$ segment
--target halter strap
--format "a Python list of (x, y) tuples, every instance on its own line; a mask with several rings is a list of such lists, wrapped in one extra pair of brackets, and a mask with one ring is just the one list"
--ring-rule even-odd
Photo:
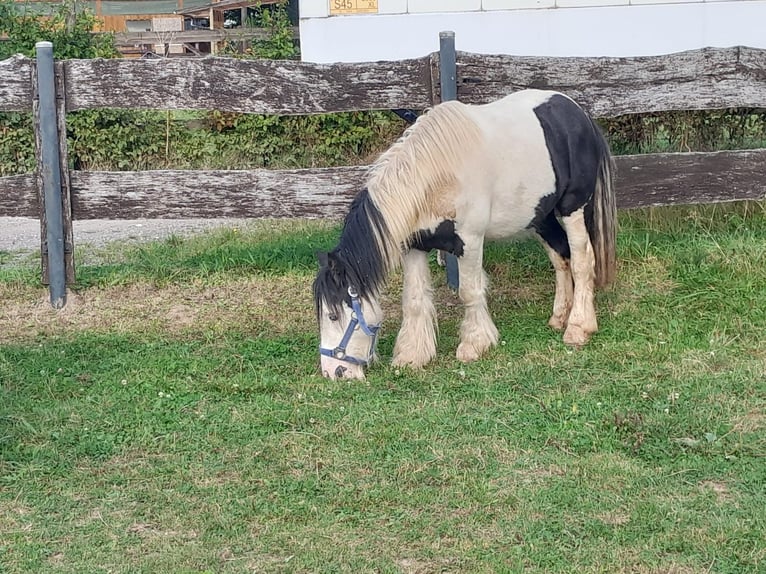
[[(355, 365), (368, 366), (375, 352), (380, 325), (370, 325), (366, 320), (363, 313), (358, 293), (353, 286), (349, 286), (348, 293), (351, 298), (351, 302), (352, 310), (351, 319), (339, 344), (333, 349), (324, 348), (320, 346), (320, 355), (331, 357), (341, 361), (347, 362)], [(348, 344), (358, 325), (366, 335), (372, 339), (367, 359), (363, 359), (353, 356), (347, 355), (346, 350)]]

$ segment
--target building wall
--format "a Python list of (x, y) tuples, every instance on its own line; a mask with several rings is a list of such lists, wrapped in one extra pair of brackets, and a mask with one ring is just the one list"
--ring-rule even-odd
[(377, 0), (377, 13), (332, 15), (330, 8), (332, 0), (300, 0), (300, 25), (302, 58), (307, 62), (354, 62), (401, 59), (419, 57), (438, 50), (440, 30), (455, 30), (457, 50), (477, 53), (549, 56), (630, 56), (657, 55), (710, 46), (723, 47), (738, 45), (766, 48), (766, 35), (763, 31), (766, 20), (766, 0), (464, 0)]

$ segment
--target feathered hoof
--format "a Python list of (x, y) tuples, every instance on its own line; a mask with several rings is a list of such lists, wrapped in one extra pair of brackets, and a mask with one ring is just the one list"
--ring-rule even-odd
[(463, 342), (459, 344), (456, 353), (456, 358), (460, 361), (466, 363), (473, 362), (479, 359), (482, 355), (486, 348), (482, 350), (477, 349), (476, 346), (470, 343)]
[(394, 368), (403, 368), (405, 367), (413, 369), (421, 369), (431, 361), (435, 354), (417, 354), (404, 350), (399, 352), (395, 352), (391, 363)]

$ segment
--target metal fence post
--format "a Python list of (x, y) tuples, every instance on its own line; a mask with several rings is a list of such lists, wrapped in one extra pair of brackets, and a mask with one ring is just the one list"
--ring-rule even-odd
[[(440, 44), (439, 69), (440, 77), (441, 101), (448, 101), (457, 99), (457, 95), (455, 31), (443, 31), (439, 33)], [(443, 254), (445, 261), (448, 285), (454, 290), (459, 289), (459, 272), (457, 258), (453, 255), (445, 252)]]
[(38, 109), (39, 113), (40, 154), (39, 165), (41, 186), (41, 199), (44, 203), (44, 215), (46, 222), (46, 236), (43, 240), (48, 262), (50, 301), (53, 308), (60, 309), (66, 304), (66, 272), (61, 180), (61, 169), (54, 66), (52, 42), (44, 41), (36, 43)]

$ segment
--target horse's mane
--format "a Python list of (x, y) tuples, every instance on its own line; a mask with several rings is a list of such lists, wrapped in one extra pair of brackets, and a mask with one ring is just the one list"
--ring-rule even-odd
[(423, 115), (372, 165), (368, 174), (367, 183), (371, 199), (379, 210), (386, 225), (387, 234), (376, 238), (387, 257), (386, 266), (389, 270), (399, 264), (402, 245), (408, 242), (416, 227), (419, 219), (425, 216), (441, 217), (443, 213), (436, 213), (448, 203), (450, 211), (454, 211), (452, 196), (458, 183), (457, 176), (468, 155), (477, 149), (481, 135), (478, 127), (468, 114), (465, 105), (454, 100), (436, 106)]
[(447, 102), (434, 107), (421, 117), (369, 168), (366, 186), (354, 200), (346, 216), (338, 247), (320, 259), (321, 267), (314, 284), (314, 295), (318, 312), (320, 302), (324, 301), (334, 310), (338, 310), (341, 302), (349, 297), (346, 292), (347, 285), (354, 285), (363, 298), (377, 293), (388, 272), (400, 265), (402, 249), (409, 243), (421, 218), (445, 216), (444, 210), (455, 212), (452, 197), (458, 182), (457, 178), (467, 155), (477, 150), (480, 139), (479, 128), (467, 113), (465, 105), (458, 102)]

